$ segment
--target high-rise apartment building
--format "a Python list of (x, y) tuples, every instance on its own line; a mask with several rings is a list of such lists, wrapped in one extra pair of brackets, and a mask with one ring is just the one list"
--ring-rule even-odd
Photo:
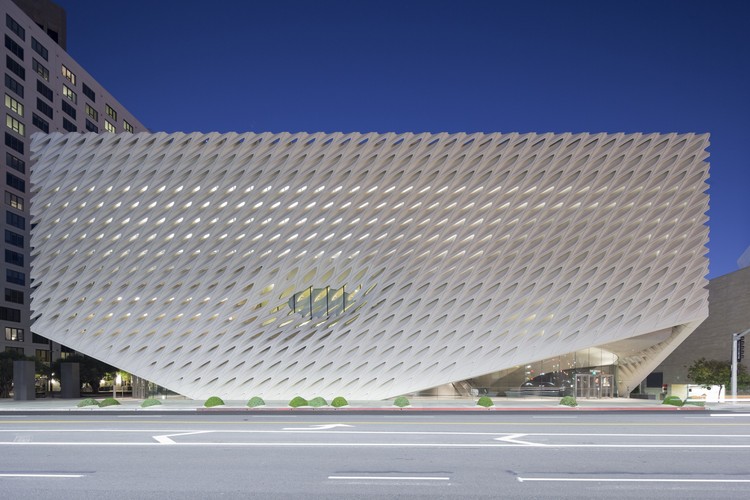
[(139, 132), (147, 129), (136, 119), (65, 51), (66, 36), (65, 10), (47, 0), (0, 0), (0, 18), (3, 42), (3, 125), (0, 159), (4, 175), (2, 227), (3, 235), (3, 254), (0, 276), (4, 293), (0, 297), (0, 349), (18, 351), (45, 361), (54, 355), (48, 340), (32, 333), (29, 303), (30, 284), (29, 204), (30, 136), (37, 132)]

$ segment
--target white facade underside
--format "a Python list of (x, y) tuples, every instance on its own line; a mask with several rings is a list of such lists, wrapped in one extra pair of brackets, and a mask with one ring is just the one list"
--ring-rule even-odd
[(377, 399), (415, 391), (590, 347), (606, 345), (621, 356), (623, 377), (642, 378), (707, 316), (707, 135), (683, 134), (217, 134), (55, 134), (34, 136), (32, 180), (32, 314), (35, 332), (192, 398), (290, 398), (296, 395)]

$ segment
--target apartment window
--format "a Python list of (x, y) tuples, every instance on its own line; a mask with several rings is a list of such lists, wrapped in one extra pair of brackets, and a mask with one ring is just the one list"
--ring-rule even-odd
[(5, 106), (23, 118), (24, 112), (24, 108), (23, 104), (7, 94), (5, 94)]
[(50, 353), (48, 349), (36, 349), (35, 352), (36, 352), (35, 356), (38, 362), (47, 363), (50, 361)]
[[(32, 343), (37, 344), (44, 344), (49, 345), (50, 343), (49, 339), (46, 338), (42, 336), (32, 332)], [(62, 351), (62, 349), (69, 349), (64, 346), (60, 346)]]
[(99, 131), (98, 127), (93, 123), (90, 120), (86, 119), (85, 124), (86, 130), (92, 132), (98, 133)]
[[(21, 192), (25, 192), (25, 181), (22, 179), (6, 171), (6, 184), (11, 187)], [(19, 210), (23, 210), (23, 199), (18, 197), (11, 194), (6, 191), (6, 204), (7, 204)], [(13, 196), (17, 199), (10, 201), (9, 202), (8, 195)]]
[(5, 86), (12, 91), (18, 95), (23, 98), (24, 96), (24, 90), (23, 86), (9, 75), (5, 74)]
[(5, 262), (16, 266), (23, 267), (24, 263), (24, 257), (22, 253), (17, 252), (7, 249), (5, 251)]
[(73, 106), (66, 102), (62, 102), (62, 109), (63, 111), (74, 119), (76, 118), (76, 110)]
[(77, 94), (71, 89), (64, 84), (63, 85), (63, 92), (62, 92), (65, 97), (74, 103), (78, 102), (77, 101)]
[(48, 50), (39, 42), (32, 36), (32, 49), (40, 55), (43, 59), (48, 60)]
[(114, 120), (117, 121), (117, 112), (111, 107), (107, 104), (105, 104), (105, 108), (106, 114)]
[(6, 151), (6, 164), (7, 166), (16, 170), (22, 173), (25, 173), (25, 162), (13, 155)]
[(49, 81), (49, 73), (48, 69), (34, 58), (32, 58), (32, 62), (33, 70), (46, 81)]
[(75, 85), (76, 81), (76, 75), (64, 65), (61, 66), (62, 74), (62, 75), (74, 85)]
[(107, 132), (114, 133), (116, 132), (115, 127), (115, 126), (108, 121), (106, 120), (104, 120), (104, 127)]
[(92, 102), (96, 102), (96, 96), (94, 91), (84, 83), (82, 83), (82, 90), (84, 95), (89, 98)]
[(21, 285), (25, 285), (25, 273), (20, 272), (8, 269), (6, 271), (6, 281), (10, 283)]
[(24, 295), (23, 291), (5, 288), (5, 301), (20, 304), (24, 304)]
[(44, 84), (41, 81), (37, 80), (37, 91), (51, 102), (53, 102), (53, 93), (52, 89), (48, 87)]
[(20, 321), (20, 310), (16, 309), (8, 308), (4, 307), (0, 307), (0, 320), (9, 321), (19, 323)]
[(10, 134), (6, 132), (5, 135), (5, 145), (14, 150), (24, 155), (24, 150), (25, 150), (23, 141)]
[(133, 127), (130, 123), (125, 120), (123, 120), (123, 129), (127, 132), (133, 133)]
[(16, 22), (10, 15), (6, 14), (6, 26), (22, 40), (25, 41), (25, 29)]
[(73, 123), (63, 117), (63, 129), (69, 132), (77, 132), (77, 126)]
[(24, 236), (22, 235), (6, 229), (5, 232), (5, 241), (7, 244), (15, 246), (20, 248), (24, 248)]
[(23, 230), (25, 230), (25, 218), (19, 215), (12, 212), (6, 211), (6, 222), (7, 224)]
[(14, 41), (7, 35), (5, 35), (5, 47), (13, 54), (23, 61), (24, 58), (24, 51), (22, 47)]
[(6, 55), (6, 67), (11, 71), (18, 76), (23, 80), (25, 80), (25, 70), (22, 65), (10, 56)]
[(88, 116), (92, 118), (96, 121), (98, 121), (98, 112), (92, 107), (88, 104), (86, 104), (85, 107), (85, 111)]
[(24, 124), (9, 114), (6, 114), (6, 125), (7, 127), (20, 135), (25, 136), (25, 128)]
[(19, 328), (9, 327), (5, 327), (5, 341), (16, 341), (23, 342), (24, 338), (24, 330)]
[(49, 123), (34, 113), (32, 113), (32, 122), (34, 126), (35, 126), (41, 130), (46, 133), (49, 133)]
[[(5, 203), (10, 206), (23, 212), (24, 203), (24, 199), (20, 197), (5, 190)], [(25, 181), (19, 179), (22, 183)], [(11, 174), (6, 174), (7, 175), (13, 175)]]
[(53, 118), (53, 110), (52, 106), (51, 106), (41, 99), (37, 97), (37, 110), (41, 112), (47, 116), (51, 119)]

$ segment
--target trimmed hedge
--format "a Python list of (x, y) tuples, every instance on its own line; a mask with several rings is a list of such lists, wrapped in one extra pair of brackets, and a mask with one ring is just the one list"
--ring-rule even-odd
[(266, 405), (265, 401), (260, 397), (258, 396), (253, 396), (247, 403), (247, 407), (253, 408)]
[(309, 406), (309, 405), (308, 401), (304, 398), (300, 396), (296, 396), (289, 402), (288, 406), (295, 408), (303, 406)]
[(560, 401), (560, 405), (572, 407), (577, 407), (578, 405), (575, 397), (571, 396), (564, 396)]
[(331, 404), (334, 408), (338, 408), (342, 407), (347, 406), (349, 405), (347, 400), (343, 397), (341, 396), (337, 396), (332, 400)]
[(685, 402), (680, 398), (677, 396), (672, 395), (665, 397), (665, 398), (662, 403), (662, 404), (666, 405), (670, 405), (678, 407), (680, 407), (684, 406)]
[(110, 398), (106, 398), (99, 403), (99, 407), (104, 407), (120, 405), (121, 403), (117, 400), (114, 398), (108, 397)]
[(87, 398), (85, 399), (80, 401), (77, 405), (78, 408), (90, 406), (95, 406), (99, 407), (100, 406), (99, 402), (92, 398)]
[(477, 402), (476, 405), (481, 406), (489, 409), (489, 408), (494, 406), (494, 403), (490, 397), (486, 396), (481, 396)]
[(211, 396), (213, 397), (208, 398), (204, 404), (204, 407), (208, 408), (218, 406), (222, 406), (226, 403), (220, 398), (216, 396)]
[(141, 404), (141, 408), (146, 408), (148, 407), (162, 405), (161, 401), (157, 399), (153, 398), (148, 398), (150, 399), (145, 399)]
[(317, 408), (321, 407), (326, 406), (328, 405), (327, 401), (322, 397), (316, 397), (312, 399), (308, 402), (309, 406)]
[(403, 396), (399, 396), (394, 400), (393, 405), (402, 408), (409, 406), (410, 406), (410, 402), (407, 398)]

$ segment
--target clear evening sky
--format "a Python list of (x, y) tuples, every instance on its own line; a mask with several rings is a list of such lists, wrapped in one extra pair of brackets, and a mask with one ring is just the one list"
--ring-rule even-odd
[(356, 132), (710, 132), (710, 278), (737, 270), (737, 260), (750, 242), (750, 1), (667, 0), (611, 1), (598, 0), (538, 1), (398, 1), (106, 0), (56, 0), (68, 12), (68, 52), (152, 131)]

